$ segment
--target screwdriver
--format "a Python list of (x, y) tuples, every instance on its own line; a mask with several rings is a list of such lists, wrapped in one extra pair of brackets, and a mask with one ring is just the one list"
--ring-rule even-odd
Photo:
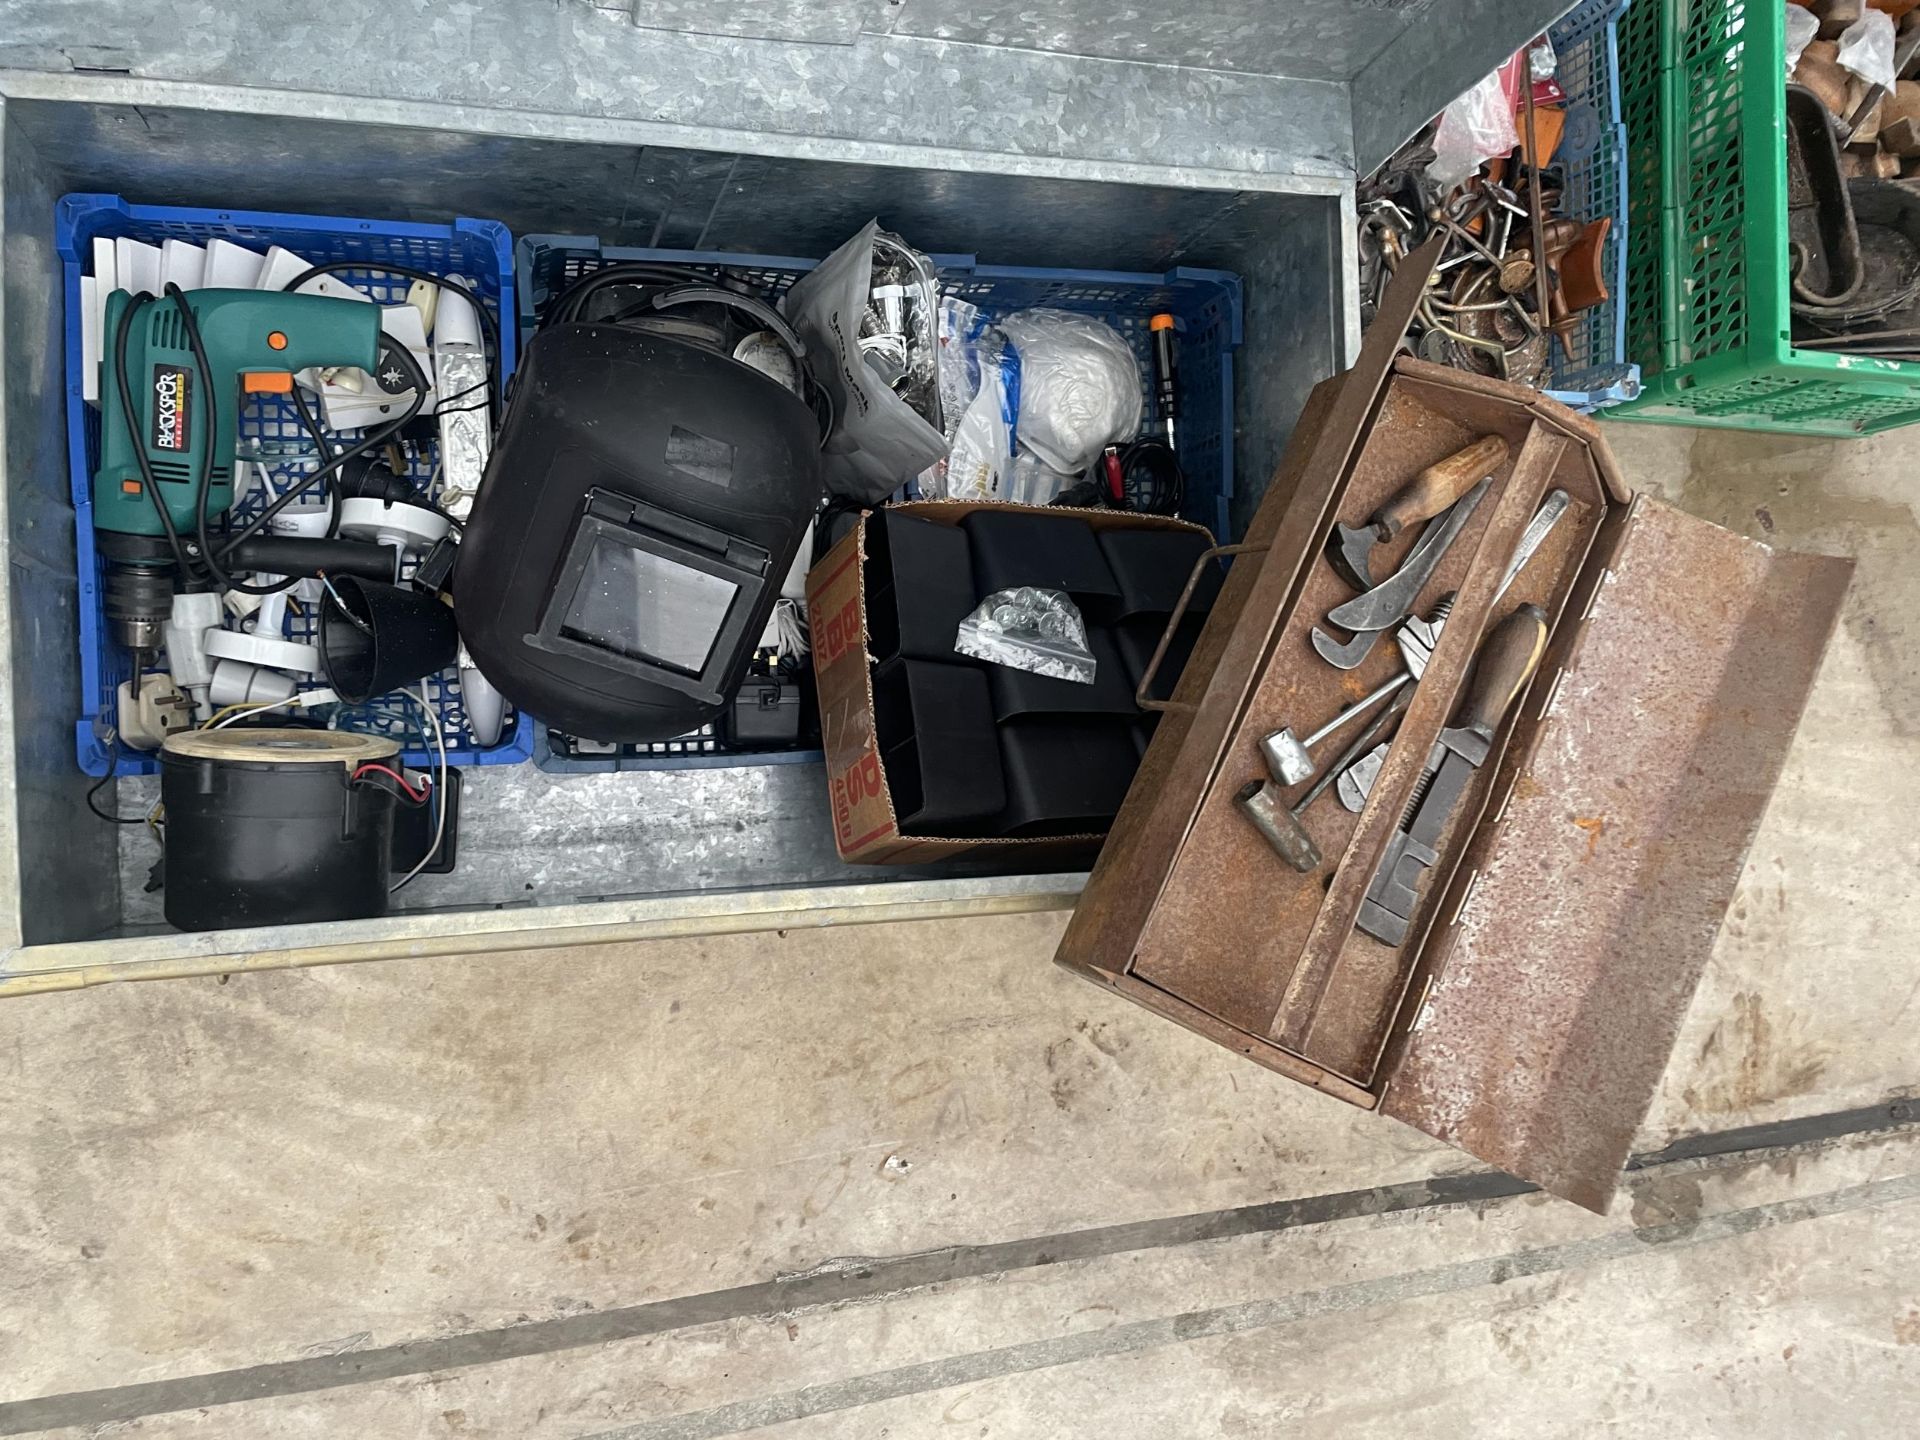
[(1176, 369), (1174, 353), (1174, 335), (1175, 317), (1168, 312), (1153, 314), (1149, 323), (1153, 346), (1157, 404), (1165, 430), (1168, 450), (1175, 449), (1176, 390)]

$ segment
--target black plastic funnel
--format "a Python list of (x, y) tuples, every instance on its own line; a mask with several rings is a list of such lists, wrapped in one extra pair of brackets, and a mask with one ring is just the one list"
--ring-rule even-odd
[(318, 639), (322, 670), (328, 683), (345, 702), (359, 703), (400, 688), (455, 664), (458, 640), (453, 612), (434, 596), (397, 586), (343, 576), (331, 579), (323, 605)]

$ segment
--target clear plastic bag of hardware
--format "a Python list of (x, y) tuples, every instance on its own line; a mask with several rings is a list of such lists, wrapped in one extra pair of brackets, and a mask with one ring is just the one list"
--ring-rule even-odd
[(1044, 676), (1088, 685), (1095, 682), (1096, 661), (1088, 645), (1084, 621), (1074, 602), (1062, 591), (1032, 587), (1021, 587), (992, 593), (959, 624), (955, 650), (959, 654)]
[[(937, 414), (938, 394), (931, 381), (936, 343), (931, 274), (903, 258), (913, 254), (891, 237), (882, 238), (875, 220), (799, 280), (783, 298), (780, 306), (807, 345), (806, 365), (831, 407), (832, 425), (822, 449), (822, 474), (830, 493), (868, 504), (878, 504), (945, 454), (948, 438), (893, 385), (925, 397)], [(876, 270), (888, 277), (878, 300), (873, 295)]]
[(876, 229), (872, 238), (872, 265), (867, 307), (861, 323), (859, 341), (863, 360), (903, 401), (936, 428), (945, 426), (938, 382), (938, 286), (931, 259), (906, 243), (900, 236)]
[(1004, 336), (975, 305), (953, 297), (943, 297), (939, 311), (939, 386), (942, 408), (947, 420), (948, 454), (920, 476), (920, 494), (970, 501), (1005, 500), (1013, 457), (1020, 373), (1018, 356)]

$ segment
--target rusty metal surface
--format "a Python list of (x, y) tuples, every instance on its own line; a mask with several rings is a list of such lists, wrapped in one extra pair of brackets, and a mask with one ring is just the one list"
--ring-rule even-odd
[(1707, 958), (1795, 729), (1852, 571), (1851, 561), (1777, 552), (1642, 497), (1637, 500), (1604, 572), (1596, 572), (1586, 623), (1567, 653), (1549, 659), (1566, 673), (1534, 688), (1493, 792), (1496, 799), (1447, 890), (1426, 954), (1427, 986), (1391, 1051), (1383, 1111), (1586, 1208), (1604, 1210)]
[[(1427, 874), (1406, 944), (1396, 949), (1383, 944), (1356, 928), (1349, 934), (1318, 997), (1302, 1047), (1313, 1059), (1363, 1084), (1372, 1080), (1413, 971), (1406, 957), (1417, 952), (1458, 856), (1458, 838), (1470, 833), (1479, 820), (1513, 725), (1506, 726), (1455, 812), (1437, 847), (1442, 861)], [(1588, 450), (1568, 444), (1549, 483), (1578, 497), (1495, 608), (1488, 629), (1521, 603), (1538, 604), (1553, 626), (1558, 624), (1607, 509)]]
[(1175, 691), (1174, 700), (1196, 707), (1164, 714), (1054, 958), (1065, 967), (1090, 976), (1126, 974), (1221, 755), (1315, 547), (1330, 525), (1330, 510), (1391, 373), (1397, 347), (1440, 246), (1430, 241), (1402, 264), (1352, 370), (1316, 390), (1300, 429), (1246, 534), (1247, 543), (1268, 545), (1268, 553), (1235, 561)]
[[(1278, 637), (1256, 676), (1251, 698), (1198, 802), (1199, 810), (1136, 948), (1135, 973), (1253, 1034), (1267, 1034), (1321, 910), (1327, 873), (1347, 850), (1357, 820), (1329, 795), (1307, 813), (1305, 822), (1330, 864), (1302, 876), (1279, 862), (1238, 812), (1233, 799), (1242, 785), (1267, 773), (1257, 745), (1262, 736), (1289, 724), (1302, 734), (1400, 671), (1400, 656), (1390, 642), (1380, 644), (1358, 669), (1333, 670), (1312, 651), (1308, 631), (1328, 610), (1354, 593), (1319, 553), (1335, 517), (1359, 524), (1421, 469), (1464, 447), (1491, 425), (1496, 407), (1471, 395), (1453, 413), (1415, 401), (1395, 377), (1329, 514), (1307, 547), (1311, 560), (1297, 603), (1277, 616)], [(1418, 608), (1428, 610), (1439, 596), (1462, 583), (1495, 501), (1484, 499), (1423, 590)], [(1416, 540), (1405, 532), (1375, 556), (1375, 571), (1388, 574)], [(1521, 408), (1501, 432), (1516, 455), (1527, 432), (1528, 416)], [(1497, 488), (1510, 470), (1510, 461), (1495, 470)], [(1433, 679), (1448, 686), (1444, 658)]]
[[(1314, 564), (1297, 605), (1281, 618), (1280, 634), (1135, 948), (1134, 973), (1220, 1018), (1338, 1072), (1353, 1083), (1368, 1083), (1414, 962), (1415, 944), (1391, 950), (1364, 938), (1348, 941), (1369, 861), (1355, 832), (1367, 822), (1328, 800), (1308, 811), (1306, 823), (1328, 862), (1311, 875), (1299, 876), (1266, 851), (1233, 802), (1242, 784), (1264, 773), (1256, 742), (1279, 726), (1311, 727), (1400, 670), (1398, 652), (1384, 643), (1354, 672), (1335, 672), (1311, 652), (1307, 631), (1326, 609), (1352, 593), (1329, 566)], [(1515, 456), (1537, 423), (1528, 392), (1498, 384), (1462, 385), (1460, 373), (1436, 366), (1406, 372), (1401, 361), (1336, 505), (1340, 518), (1355, 524), (1425, 466), (1489, 432), (1503, 435)], [(1423, 610), (1479, 573), (1488, 574), (1483, 598), (1457, 613), (1459, 639), (1430, 672), (1423, 690), (1437, 697), (1402, 722), (1401, 734), (1415, 736), (1399, 777), (1383, 776), (1377, 827), (1388, 827), (1427, 750), (1418, 734), (1438, 731), (1476, 644), (1479, 621), (1511, 548), (1510, 538), (1495, 541), (1482, 565), (1475, 561), (1511, 466), (1495, 471), (1496, 488), (1449, 552), (1421, 597)], [(1608, 499), (1584, 444), (1562, 444), (1564, 432), (1544, 427), (1561, 459), (1552, 479), (1578, 497), (1579, 510), (1563, 534), (1580, 541), (1539, 558), (1510, 599), (1546, 603), (1569, 583)], [(1328, 914), (1327, 878), (1353, 889), (1352, 903)], [(1413, 539), (1405, 534), (1381, 558), (1379, 573), (1389, 570)], [(1513, 507), (1530, 515), (1543, 470)]]
[[(1561, 458), (1566, 441), (1542, 427), (1531, 427), (1517, 448), (1510, 470), (1489, 494), (1489, 513), (1481, 520), (1477, 551), (1456, 583), (1458, 594), (1453, 612), (1347, 846), (1276, 1013), (1270, 1019), (1269, 1034), (1286, 1047), (1310, 1054), (1313, 1027), (1351, 934), (1367, 889), (1417, 782), (1431, 747), (1459, 701), (1480, 636), (1490, 622), (1493, 594), (1509, 558)], [(1409, 968), (1418, 952), (1417, 931), (1396, 952)], [(1507, 417), (1495, 409), (1489, 429)]]

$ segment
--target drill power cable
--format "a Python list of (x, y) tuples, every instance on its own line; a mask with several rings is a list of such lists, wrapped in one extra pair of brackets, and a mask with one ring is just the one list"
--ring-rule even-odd
[(439, 851), (444, 839), (448, 814), (449, 763), (447, 742), (440, 719), (430, 700), (423, 681), (417, 692), (404, 690), (400, 692), (418, 701), (431, 729), (439, 757), (439, 778), (436, 799), (436, 823), (432, 838), (420, 860), (407, 874), (389, 888), (389, 895), (396, 893), (416, 878)]
[(107, 733), (107, 752), (105, 772), (85, 792), (85, 802), (88, 809), (98, 818), (115, 824), (126, 825), (147, 823), (148, 816), (126, 817), (101, 809), (97, 798), (102, 790), (116, 779), (116, 771), (121, 745), (117, 729)]
[(502, 343), (497, 322), (477, 292), (459, 280), (406, 265), (353, 260), (328, 262), (313, 266), (288, 281), (282, 292), (292, 292), (311, 280), (326, 275), (355, 270), (389, 274), (449, 289), (461, 295), (472, 305), (482, 327), (484, 347), (493, 358), (488, 372), (487, 405), (494, 428), (498, 427), (500, 416), (498, 406), (504, 401), (504, 382), (501, 376)]
[[(208, 508), (213, 459), (211, 445), (202, 449), (195, 499), (195, 554), (180, 537), (168, 513), (135, 422), (131, 388), (126, 365), (126, 348), (134, 316), (155, 300), (143, 294), (126, 308), (116, 329), (113, 355), (115, 380), (121, 394), (122, 408), (143, 482), (184, 579), (203, 579), (246, 594), (268, 595), (290, 587), (297, 577), (290, 577), (274, 585), (260, 586), (234, 579), (219, 562), (237, 545), (258, 532), (272, 517), (315, 484), (327, 481), (351, 458), (388, 443), (419, 414), (429, 382), (407, 347), (384, 341), (382, 350), (405, 369), (414, 387), (414, 401), (406, 414), (324, 461), (318, 469), (302, 477), (224, 543), (216, 554), (211, 542)], [(165, 292), (178, 309), (210, 413), (221, 402), (196, 319), (182, 289), (170, 282)]]
[[(420, 414), (429, 382), (406, 346), (382, 338), (382, 354), (407, 371), (415, 399), (403, 415), (335, 455), (310, 474), (300, 477), (237, 532), (228, 537), (218, 552), (221, 558), (262, 529), (278, 513), (315, 484), (332, 478), (347, 462), (360, 455), (385, 446)], [(237, 584), (230, 587), (257, 594), (272, 593), (290, 582), (263, 588)], [(202, 353), (196, 330), (189, 328), (188, 335), (197, 357)], [(199, 519), (205, 521), (205, 491), (201, 491)], [(203, 454), (203, 469), (211, 458)]]
[(154, 508), (182, 576), (191, 576), (194, 572), (189, 556), (175, 528), (160, 491), (135, 416), (131, 386), (126, 367), (126, 351), (133, 318), (149, 304), (156, 303), (153, 297), (144, 293), (134, 297), (123, 311), (114, 338), (115, 377), (120, 397), (123, 420), (142, 479), (143, 486)]
[[(319, 424), (300, 386), (296, 384), (290, 392), (290, 397), (302, 423), (316, 447), (322, 466), (330, 464), (334, 456), (333, 448), (323, 429)], [(337, 493), (330, 498), (326, 538), (337, 538), (342, 509)]]

